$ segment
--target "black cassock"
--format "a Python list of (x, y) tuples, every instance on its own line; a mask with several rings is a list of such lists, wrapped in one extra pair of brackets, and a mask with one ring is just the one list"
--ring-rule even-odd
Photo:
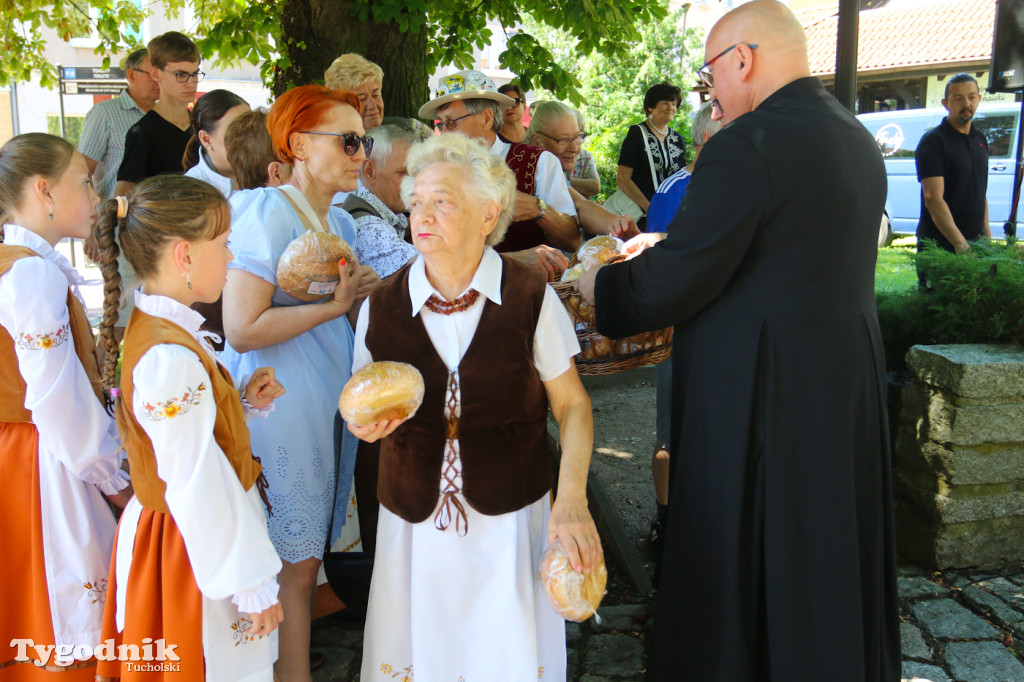
[(671, 497), (648, 675), (648, 681), (785, 682), (827, 678), (828, 682), (900, 680), (900, 656), (884, 358), (875, 308), (874, 281), (878, 229), (886, 194), (886, 175), (877, 145), (865, 128), (811, 77), (789, 83), (710, 139), (700, 156), (682, 204), (663, 242), (631, 261), (602, 268), (596, 282), (597, 326), (612, 338), (675, 325)]

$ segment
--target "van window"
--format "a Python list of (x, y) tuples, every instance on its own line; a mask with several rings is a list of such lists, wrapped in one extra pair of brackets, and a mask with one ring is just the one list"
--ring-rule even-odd
[(927, 130), (935, 126), (927, 117), (898, 117), (895, 121), (891, 119), (867, 122), (863, 121), (875, 138), (883, 157), (889, 159), (914, 158), (916, 148), (921, 138)]
[(1009, 158), (1011, 154), (1011, 144), (1016, 127), (1016, 122), (1014, 114), (993, 114), (985, 115), (979, 113), (975, 118), (974, 123), (981, 132), (985, 135), (988, 142), (989, 158)]

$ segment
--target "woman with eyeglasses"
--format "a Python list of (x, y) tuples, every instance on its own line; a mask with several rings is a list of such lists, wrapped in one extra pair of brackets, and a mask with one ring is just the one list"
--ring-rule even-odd
[(528, 129), (531, 144), (542, 147), (550, 151), (559, 159), (567, 180), (571, 186), (586, 197), (592, 196), (600, 190), (600, 183), (592, 157), (591, 161), (593, 178), (575, 178), (574, 174), (583, 151), (582, 146), (588, 134), (580, 129), (578, 112), (558, 101), (547, 101), (538, 106), (532, 118)]
[(502, 112), (503, 120), (499, 136), (507, 142), (515, 143), (527, 141), (527, 130), (522, 123), (526, 106), (526, 100), (525, 95), (519, 85), (515, 83), (507, 83), (498, 88), (498, 92), (507, 96), (513, 100), (513, 105)]
[(662, 181), (686, 165), (686, 149), (684, 139), (679, 132), (669, 127), (681, 103), (681, 89), (664, 81), (651, 87), (644, 94), (643, 106), (645, 120), (630, 127), (620, 151), (616, 180), (618, 188), (644, 213), (648, 210), (651, 198)]
[(222, 299), (227, 346), (222, 357), (233, 376), (242, 377), (263, 366), (271, 366), (288, 390), (267, 418), (249, 422), (253, 454), (260, 458), (269, 482), (268, 498), (273, 510), (268, 519), (270, 537), (282, 561), (279, 598), (286, 616), (281, 625), (277, 676), (290, 682), (310, 681), (310, 636), (311, 602), (324, 550), (344, 524), (357, 443), (353, 437), (343, 441), (340, 464), (336, 466), (334, 451), (334, 417), (338, 397), (350, 374), (354, 333), (345, 315), (380, 281), (370, 268), (360, 266), (350, 279), (345, 263), (339, 263), (340, 282), (326, 301), (307, 303), (292, 297), (277, 285), (277, 263), (288, 244), (308, 230), (327, 231), (355, 244), (355, 225), (350, 216), (330, 203), (336, 192), (355, 190), (360, 167), (373, 143), (365, 137), (358, 96), (350, 91), (333, 91), (317, 84), (293, 88), (276, 100), (266, 117), (276, 156), (293, 167), (290, 180), (279, 188), (266, 187), (236, 193), (231, 200), (234, 217), (229, 245), (234, 254)]

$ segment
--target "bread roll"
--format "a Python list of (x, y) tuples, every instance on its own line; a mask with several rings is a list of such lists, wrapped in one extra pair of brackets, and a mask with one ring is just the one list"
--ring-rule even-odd
[(279, 286), (292, 297), (304, 301), (322, 301), (331, 297), (340, 279), (337, 266), (340, 259), (345, 258), (350, 276), (354, 273), (358, 263), (355, 253), (348, 243), (340, 237), (331, 233), (308, 231), (291, 242), (286, 248), (278, 262), (276, 275)]
[(419, 371), (411, 365), (399, 362), (383, 361), (368, 364), (353, 374), (340, 395), (339, 409), (346, 422), (359, 426), (367, 426), (378, 422), (413, 417), (421, 404), (424, 394), (424, 381)]
[(580, 623), (595, 613), (604, 595), (607, 581), (607, 570), (602, 556), (586, 575), (572, 570), (567, 552), (558, 540), (546, 550), (541, 559), (539, 571), (539, 578), (553, 608), (564, 619)]

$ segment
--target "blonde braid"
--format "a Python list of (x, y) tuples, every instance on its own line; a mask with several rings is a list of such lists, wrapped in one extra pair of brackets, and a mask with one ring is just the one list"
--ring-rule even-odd
[(116, 366), (119, 358), (119, 345), (115, 337), (114, 328), (118, 318), (122, 282), (117, 260), (120, 251), (115, 234), (127, 212), (127, 200), (120, 196), (105, 202), (101, 208), (96, 230), (97, 243), (100, 251), (101, 267), (104, 283), (103, 317), (100, 326), (100, 339), (105, 352), (105, 359), (102, 375), (102, 385), (108, 393), (108, 401), (111, 405), (115, 402), (112, 389), (116, 388), (115, 383)]

